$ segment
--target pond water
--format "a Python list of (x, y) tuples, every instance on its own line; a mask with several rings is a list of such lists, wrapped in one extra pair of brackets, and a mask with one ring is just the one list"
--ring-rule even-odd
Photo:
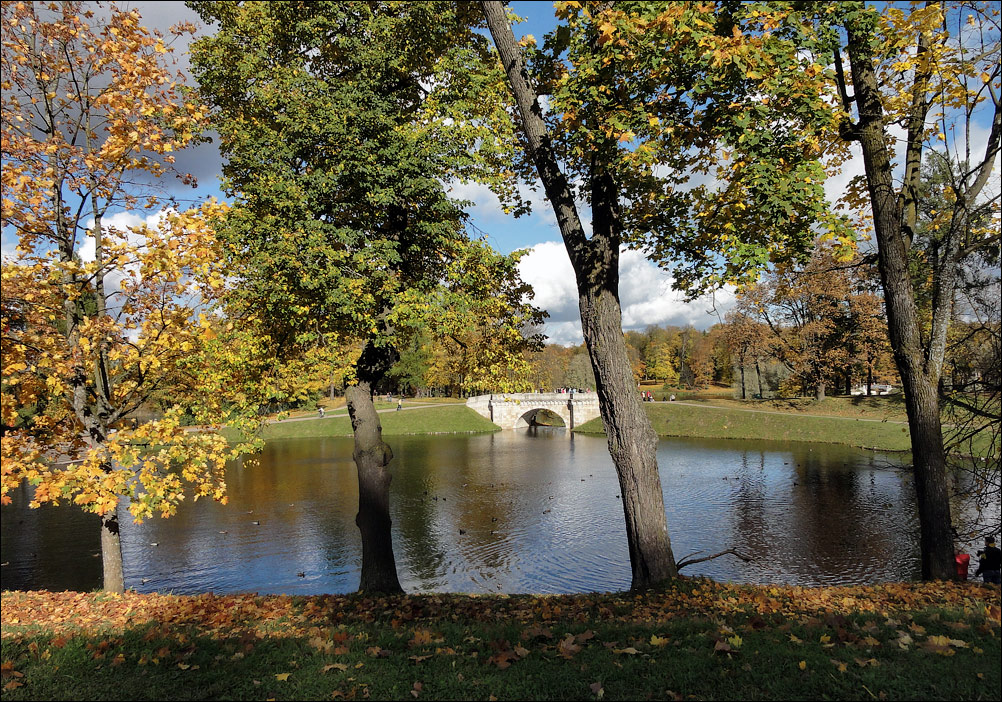
[[(394, 454), (391, 496), (394, 547), (401, 583), (406, 591), (564, 593), (629, 589), (630, 568), (618, 482), (604, 438), (566, 434), (564, 429), (536, 428), (482, 435), (439, 435), (390, 438)], [(663, 439), (657, 451), (673, 548), (678, 559), (698, 550), (708, 554), (734, 547), (755, 559), (749, 563), (727, 556), (686, 568), (682, 573), (735, 582), (816, 585), (884, 582), (919, 578), (918, 531), (912, 479), (899, 456), (819, 444)], [(228, 470), (229, 505), (204, 501), (184, 504), (175, 517), (122, 525), (126, 586), (141, 592), (242, 592), (314, 594), (354, 592), (359, 582), (360, 541), (354, 518), (357, 507), (357, 482), (350, 438), (270, 441), (256, 462), (233, 465)], [(28, 510), (29, 488), (22, 488), (2, 510), (2, 587), (91, 590), (101, 585), (97, 518), (71, 506)]]

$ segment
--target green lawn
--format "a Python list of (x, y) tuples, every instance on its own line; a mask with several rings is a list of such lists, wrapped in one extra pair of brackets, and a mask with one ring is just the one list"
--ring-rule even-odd
[(422, 700), (868, 699), (907, 700), (1000, 699), (1002, 684), (998, 588), (968, 583), (910, 583), (834, 588), (725, 585), (702, 579), (684, 579), (661, 591), (551, 596), (505, 595), (310, 596), (200, 595), (192, 596), (86, 593), (2, 592), (3, 700), (173, 700), (335, 700), (353, 699)]
[[(464, 405), (450, 404), (397, 411), (381, 412), (379, 416), (384, 436), (444, 433), (480, 433), (498, 431), (499, 427)], [(346, 411), (340, 410), (329, 414), (323, 419), (316, 418), (274, 423), (265, 426), (262, 436), (266, 441), (271, 439), (352, 436), (352, 428)], [(386, 408), (394, 408), (396, 403), (388, 403)], [(405, 407), (410, 405), (405, 399)], [(376, 409), (382, 408), (380, 402)]]
[[(706, 438), (748, 439), (833, 443), (887, 450), (901, 451), (910, 449), (907, 425), (888, 422), (836, 417), (832, 418), (796, 413), (753, 412), (710, 405), (694, 406), (677, 403), (645, 403), (644, 407), (658, 436)], [(583, 433), (603, 434), (600, 418), (580, 425), (576, 430)]]

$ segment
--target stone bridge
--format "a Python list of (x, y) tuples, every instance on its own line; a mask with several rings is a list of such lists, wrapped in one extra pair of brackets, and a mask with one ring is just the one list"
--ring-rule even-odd
[(537, 414), (542, 410), (547, 410), (560, 417), (566, 427), (572, 429), (600, 415), (597, 395), (593, 391), (583, 393), (501, 393), (471, 397), (467, 401), (466, 405), (504, 429), (524, 428), (534, 424)]

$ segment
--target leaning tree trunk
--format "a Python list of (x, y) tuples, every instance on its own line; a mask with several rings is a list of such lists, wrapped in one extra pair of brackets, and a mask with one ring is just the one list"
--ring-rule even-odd
[(590, 250), (574, 258), (583, 335), (593, 367), (601, 414), (611, 456), (616, 467), (622, 496), (631, 563), (633, 589), (676, 577), (678, 573), (670, 542), (663, 495), (656, 457), (657, 437), (634, 389), (632, 371), (623, 337), (619, 293), (619, 237), (617, 233), (617, 193), (613, 179), (600, 170), (593, 174), (593, 234)]
[(369, 341), (357, 363), (357, 385), (346, 388), (345, 395), (354, 435), (354, 459), (357, 468), (359, 489), (359, 509), (355, 519), (361, 533), (362, 561), (359, 591), (374, 593), (399, 593), (403, 591), (398, 579), (392, 545), (389, 491), (391, 476), (387, 467), (393, 456), (391, 449), (382, 439), (380, 422), (372, 398), (372, 390), (397, 359), (397, 354), (392, 347), (376, 347)]
[(593, 238), (586, 238), (566, 177), (561, 172), (544, 123), (537, 96), (528, 79), (524, 59), (516, 43), (501, 2), (482, 1), (482, 7), (520, 113), (528, 148), (555, 214), (576, 275), (584, 338), (594, 370), (602, 419), (621, 486), (632, 571), (632, 589), (640, 589), (678, 576), (671, 548), (656, 457), (656, 436), (636, 394), (622, 330), (618, 285), (619, 241), (616, 219), (616, 189), (612, 178), (603, 172), (601, 162), (593, 170), (593, 179), (602, 192), (593, 203)]
[[(895, 190), (889, 149), (883, 126), (883, 108), (867, 34), (850, 24), (848, 31), (848, 47), (859, 121), (855, 137), (861, 144), (878, 248), (879, 269), (885, 296), (889, 334), (896, 364), (902, 381), (909, 424), (920, 528), (921, 567), (923, 579), (955, 579), (954, 551), (945, 454), (937, 389), (940, 370), (934, 354), (927, 354), (923, 346), (921, 329), (910, 272), (904, 213)], [(934, 311), (934, 315), (941, 316), (943, 309)]]

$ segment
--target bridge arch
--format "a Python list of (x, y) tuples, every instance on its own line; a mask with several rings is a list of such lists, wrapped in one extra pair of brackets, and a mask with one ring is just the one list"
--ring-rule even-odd
[[(523, 414), (515, 422), (514, 428), (518, 429), (535, 426), (552, 426), (562, 428), (568, 426), (568, 421), (569, 417), (565, 417), (549, 408), (541, 407), (530, 409)], [(558, 424), (552, 423), (552, 420), (558, 420)]]

